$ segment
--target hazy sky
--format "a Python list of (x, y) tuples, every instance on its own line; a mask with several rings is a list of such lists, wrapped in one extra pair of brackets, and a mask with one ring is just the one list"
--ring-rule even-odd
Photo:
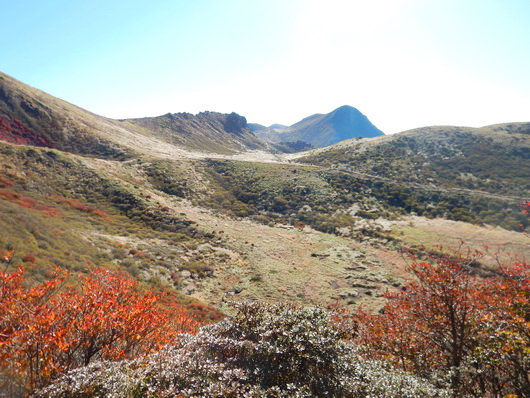
[(0, 0), (0, 70), (24, 82), (98, 114), (114, 118), (153, 116), (167, 113), (204, 111), (235, 112), (247, 117), (247, 121), (269, 125), (273, 123), (291, 124), (314, 113), (327, 113), (344, 104), (356, 107), (386, 134), (417, 127), (445, 124), (477, 127), (501, 122), (530, 121), (530, 0), (291, 0), (4, 0)]

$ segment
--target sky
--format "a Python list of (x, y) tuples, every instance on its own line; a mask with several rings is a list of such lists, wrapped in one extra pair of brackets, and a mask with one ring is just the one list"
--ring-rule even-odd
[(214, 111), (226, 113), (237, 112), (250, 122), (268, 125), (275, 123), (290, 125), (312, 114), (329, 112), (343, 105), (355, 106), (386, 134), (432, 125), (454, 125), (476, 127), (505, 122), (530, 121), (530, 0), (171, 0), (0, 0), (0, 70), (23, 82), (97, 114), (118, 119), (161, 115), (166, 113)]

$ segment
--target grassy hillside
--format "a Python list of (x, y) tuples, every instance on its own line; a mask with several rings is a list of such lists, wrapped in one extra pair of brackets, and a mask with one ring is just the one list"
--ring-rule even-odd
[[(86, 272), (86, 263), (123, 270), (156, 288), (161, 287), (178, 292), (173, 274), (196, 266), (193, 262), (174, 261), (201, 243), (210, 241), (211, 236), (196, 229), (191, 221), (177, 214), (170, 214), (157, 203), (145, 196), (139, 188), (125, 182), (108, 178), (92, 168), (80, 158), (53, 150), (0, 144), (0, 205), (1, 211), (0, 226), (3, 232), (0, 238), (1, 250), (16, 251), (12, 263), (25, 265), (33, 279), (42, 280), (47, 277), (55, 266), (82, 273)], [(215, 315), (216, 311), (204, 306), (204, 316)]]
[[(27, 270), (28, 283), (49, 281), (56, 266), (72, 272), (71, 286), (90, 274), (89, 264), (130, 274), (149, 291), (162, 291), (186, 306), (186, 315), (207, 323), (219, 320), (223, 312), (236, 317), (193, 335), (185, 335), (170, 349), (130, 361), (92, 362), (95, 367), (78, 368), (80, 395), (90, 396), (105, 391), (126, 395), (150, 385), (163, 392), (184, 371), (199, 395), (215, 386), (222, 395), (228, 386), (248, 392), (249, 385), (236, 365), (233, 379), (223, 379), (237, 358), (247, 367), (263, 347), (263, 375), (269, 375), (271, 359), (292, 372), (292, 361), (284, 353), (300, 358), (301, 369), (307, 369), (307, 347), (314, 347), (318, 364), (323, 341), (329, 341), (331, 350), (323, 356), (344, 369), (343, 396), (381, 394), (381, 384), (390, 395), (433, 396), (435, 387), (450, 386), (455, 391), (488, 391), (487, 382), (508, 393), (525, 391), (528, 362), (528, 320), (523, 317), (528, 281), (524, 260), (530, 256), (528, 238), (519, 228), (530, 224), (518, 205), (525, 199), (529, 189), (530, 123), (516, 123), (483, 128), (433, 127), (369, 139), (353, 140), (303, 154), (277, 155), (249, 132), (245, 119), (236, 114), (170, 114), (155, 118), (115, 121), (98, 117), (0, 74), (0, 256), (3, 288), (16, 279), (15, 267), (21, 263)], [(440, 348), (438, 335), (422, 341), (417, 326), (425, 321), (425, 302), (433, 306), (432, 323), (424, 323), (422, 332), (444, 332), (439, 309), (447, 307), (432, 298), (432, 289), (426, 289), (426, 302), (417, 301), (416, 289), (424, 289), (424, 284), (414, 284), (411, 261), (426, 258), (432, 272), (443, 272), (446, 279), (427, 278), (445, 299), (447, 291), (457, 304), (448, 311), (448, 321), (454, 320), (452, 308), (463, 309), (466, 337), (476, 350), (468, 350), (461, 383), (450, 383), (454, 361), (440, 360), (455, 352), (444, 348), (426, 363), (424, 359)], [(29, 354), (47, 344), (61, 315), (37, 318), (36, 313), (47, 315), (48, 292), (42, 291), (44, 300), (28, 308), (24, 293), (4, 313), (5, 326), (19, 309), (23, 315), (7, 335), (15, 348), (19, 329), (31, 336), (36, 329), (25, 321), (34, 318), (52, 326), (35, 344), (26, 344)], [(282, 370), (265, 393), (261, 376), (253, 380), (255, 392), (278, 395), (280, 386), (288, 397), (298, 388), (311, 396), (323, 391), (313, 375), (295, 388), (308, 372), (293, 372), (288, 384)], [(7, 344), (8, 352), (8, 367), (0, 366), (0, 386), (8, 385), (21, 397), (26, 391), (7, 370), (9, 366), (25, 376), (35, 356), (28, 355), (18, 362)], [(431, 378), (433, 385), (392, 368), (396, 364), (410, 372), (408, 350), (415, 341), (426, 344), (415, 351), (416, 374)], [(70, 374), (40, 396), (73, 396)], [(388, 295), (423, 306), (407, 314)], [(76, 352), (79, 343), (73, 338), (71, 347), (57, 345), (57, 359)], [(418, 317), (391, 335), (392, 322)], [(517, 269), (495, 273), (501, 263), (514, 263)], [(464, 289), (447, 289), (447, 283), (457, 283), (462, 278)], [(380, 351), (385, 342), (405, 349)], [(114, 335), (114, 327), (104, 327), (101, 336)], [(352, 338), (363, 338), (362, 346), (351, 346)], [(117, 318), (122, 316), (106, 311), (110, 324)], [(498, 374), (513, 378), (509, 384), (496, 378)], [(342, 309), (328, 316), (322, 307)], [(159, 372), (162, 354), (165, 368), (172, 372)], [(177, 385), (168, 395), (182, 395)], [(410, 340), (403, 339), (403, 330), (411, 332)], [(406, 258), (410, 248), (419, 257)], [(430, 250), (439, 244), (445, 247), (434, 253)], [(212, 361), (218, 349), (220, 362)], [(62, 300), (53, 293), (54, 305)], [(390, 323), (377, 327), (378, 319)], [(111, 310), (117, 301), (105, 303)], [(197, 348), (210, 348), (197, 355)], [(361, 351), (370, 361), (360, 360)], [(348, 309), (356, 310), (355, 321)], [(291, 151), (302, 143), (291, 143)]]
[[(310, 152), (299, 161), (378, 181), (381, 185), (386, 182), (398, 183), (405, 191), (430, 193), (435, 197), (445, 197), (450, 199), (442, 199), (450, 204), (456, 200), (463, 210), (455, 217), (448, 213), (447, 218), (473, 222), (480, 221), (509, 228), (517, 229), (520, 222), (524, 222), (518, 212), (517, 204), (524, 200), (530, 187), (528, 176), (530, 172), (530, 123), (514, 123), (486, 127), (478, 129), (454, 127), (431, 127), (373, 139), (349, 141), (321, 150)], [(404, 205), (419, 215), (431, 215), (432, 206), (427, 201), (425, 209)]]
[(327, 305), (336, 300), (349, 305), (364, 303), (374, 308), (380, 307), (384, 290), (398, 288), (406, 276), (398, 249), (411, 245), (432, 244), (459, 236), (471, 244), (494, 243), (489, 237), (494, 236), (509, 249), (509, 240), (522, 252), (525, 246), (511, 232), (481, 227), (484, 223), (517, 231), (529, 222), (517, 206), (527, 189), (529, 124), (497, 125), (482, 129), (430, 128), (366, 140), (353, 140), (312, 152), (295, 163), (276, 156), (273, 162), (250, 151), (244, 157), (227, 154), (251, 149), (263, 152), (266, 148), (247, 131), (246, 121), (236, 114), (226, 115), (210, 112), (197, 115), (177, 114), (134, 120), (114, 121), (96, 116), (2, 75), (1, 115), (2, 143), (0, 147), (0, 205), (2, 212), (0, 250), (16, 250), (15, 262), (29, 265), (35, 278), (41, 280), (55, 264), (82, 273), (87, 263), (123, 269), (144, 282), (181, 292), (222, 309), (227, 296)]
[(514, 123), (486, 127), (478, 129), (459, 127), (432, 127), (419, 129), (371, 140), (351, 141), (319, 151), (304, 157), (301, 161), (369, 174), (398, 182), (428, 184), (451, 188), (462, 188), (495, 193), (503, 193), (516, 196), (524, 196), (530, 188), (530, 123)]
[[(0, 204), (3, 210), (2, 227), (5, 232), (0, 242), (3, 250), (15, 250), (20, 263), (26, 256), (28, 265), (36, 263), (37, 274), (58, 265), (82, 272), (86, 263), (122, 268), (137, 278), (153, 284), (169, 287), (221, 307), (224, 295), (238, 292), (242, 297), (324, 304), (340, 299), (353, 305), (363, 302), (375, 304), (384, 290), (399, 286), (403, 274), (399, 270), (400, 256), (394, 251), (404, 246), (437, 243), (442, 240), (436, 234), (459, 237), (481, 245), (490, 232), (486, 229), (467, 230), (464, 223), (443, 230), (439, 217), (476, 223), (487, 222), (516, 228), (527, 220), (515, 205), (500, 199), (412, 188), (406, 185), (354, 175), (347, 172), (300, 164), (257, 163), (225, 160), (168, 160), (146, 157), (117, 161), (81, 157), (50, 149), (3, 144), (0, 148)], [(411, 214), (429, 216), (433, 224), (408, 220)], [(515, 239), (504, 232), (499, 237), (499, 242)]]
[(391, 181), (375, 179), (345, 171), (292, 164), (288, 165), (256, 164), (245, 162), (217, 161), (206, 161), (206, 169), (217, 186), (215, 193), (198, 203), (238, 216), (249, 216), (264, 222), (286, 222), (292, 225), (302, 222), (324, 232), (336, 233), (339, 229), (348, 235), (347, 230), (354, 236), (373, 233), (372, 228), (363, 226), (380, 219), (393, 219), (406, 214), (424, 215), (431, 218), (438, 217), (475, 223), (489, 223), (519, 230), (519, 225), (526, 222), (524, 215), (520, 214), (516, 200), (470, 194), (464, 191), (454, 191), (439, 189), (429, 189)]

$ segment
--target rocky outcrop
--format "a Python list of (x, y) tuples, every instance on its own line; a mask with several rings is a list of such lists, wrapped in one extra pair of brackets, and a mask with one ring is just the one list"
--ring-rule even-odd
[(232, 133), (239, 134), (243, 133), (243, 129), (247, 128), (247, 122), (246, 118), (241, 116), (236, 113), (232, 112), (230, 115), (226, 115), (226, 119), (224, 123), (224, 129), (228, 132)]

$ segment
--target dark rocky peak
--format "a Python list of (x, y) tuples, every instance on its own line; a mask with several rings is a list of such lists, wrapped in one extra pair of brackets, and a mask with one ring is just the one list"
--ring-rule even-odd
[(247, 122), (246, 118), (234, 112), (230, 113), (232, 114), (227, 115), (225, 120), (223, 124), (225, 131), (233, 133), (240, 134), (244, 131), (242, 130), (247, 127)]

